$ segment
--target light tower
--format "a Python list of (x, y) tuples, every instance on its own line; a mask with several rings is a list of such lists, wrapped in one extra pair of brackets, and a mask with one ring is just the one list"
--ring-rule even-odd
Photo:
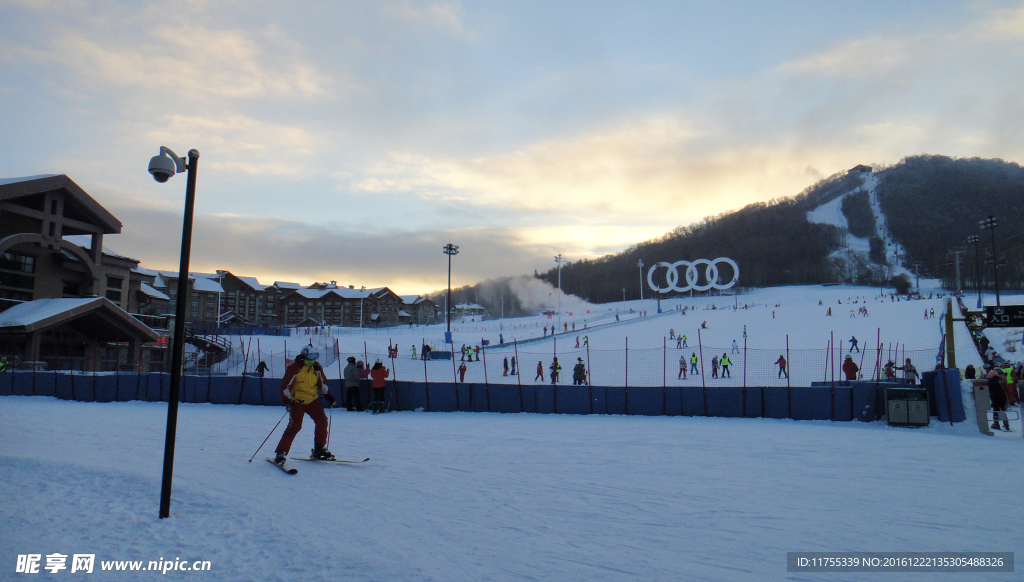
[(993, 271), (997, 306), (1000, 306), (1000, 296), (998, 278), (998, 262), (996, 256), (996, 251), (994, 233), (994, 229), (999, 225), (995, 216), (989, 216), (988, 218), (979, 221), (980, 228), (983, 230), (987, 229), (991, 231)]
[(459, 247), (449, 242), (448, 244), (443, 247), (443, 253), (448, 256), (448, 285), (446, 299), (446, 318), (447, 322), (446, 339), (447, 343), (452, 343), (451, 334), (450, 323), (451, 303), (450, 305), (451, 283), (451, 257), (458, 254)]
[(974, 243), (976, 254), (976, 289), (978, 293), (978, 300), (977, 307), (980, 309), (982, 305), (982, 298), (980, 272), (980, 252), (979, 247), (980, 237), (977, 235), (970, 235), (967, 239), (967, 243)]
[(560, 253), (554, 257), (554, 259), (557, 265), (558, 275), (558, 316), (558, 323), (561, 324), (561, 313), (560, 302), (561, 296), (560, 279), (561, 265), (565, 260)]
[(640, 272), (640, 301), (641, 299), (640, 309), (642, 312), (643, 306), (643, 274), (642, 270), (644, 266), (642, 259), (640, 259), (637, 264)]

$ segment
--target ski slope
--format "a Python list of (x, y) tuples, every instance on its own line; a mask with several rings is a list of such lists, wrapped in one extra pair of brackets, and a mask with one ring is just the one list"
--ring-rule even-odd
[[(157, 520), (167, 405), (159, 403), (81, 403), (42, 397), (0, 396), (0, 580), (34, 578), (15, 573), (18, 554), (54, 555), (96, 554), (95, 571), (86, 580), (153, 580), (154, 571), (102, 571), (102, 565), (210, 562), (209, 572), (167, 572), (168, 579), (195, 580), (613, 581), (652, 580), (864, 580), (878, 575), (853, 573), (801, 574), (785, 572), (787, 551), (1014, 551), (1022, 547), (1024, 510), (1011, 491), (1023, 477), (1020, 424), (1013, 433), (984, 437), (971, 422), (906, 430), (877, 423), (708, 418), (397, 412), (382, 416), (333, 410), (330, 449), (341, 458), (372, 458), (366, 465), (346, 466), (291, 462), (300, 472), (289, 477), (265, 462), (283, 430), (279, 426), (251, 463), (247, 462), (284, 412), (277, 407), (182, 404), (179, 411), (171, 519)], [(646, 301), (650, 315), (625, 323), (593, 326), (591, 344), (635, 342), (660, 347), (669, 326), (684, 319), (694, 326), (707, 317), (710, 342), (729, 342), (747, 325), (750, 342), (772, 347), (788, 333), (793, 345), (817, 347), (834, 330), (837, 335), (878, 333), (920, 349), (937, 347), (936, 320), (922, 320), (926, 301), (878, 304), (867, 320), (821, 316), (816, 300), (847, 301), (854, 288), (805, 288), (760, 290), (738, 298), (761, 308), (703, 311), (707, 298), (695, 301), (696, 313), (654, 316), (653, 301)], [(338, 338), (344, 350), (386, 348), (395, 331)], [(464, 322), (457, 333), (496, 338), (495, 323)], [(952, 574), (950, 579), (1017, 581), (1020, 573)], [(313, 444), (310, 422), (296, 438), (291, 455), (304, 455)], [(511, 325), (518, 341), (536, 337), (527, 320)], [(885, 580), (930, 580), (929, 574), (886, 573)], [(52, 577), (73, 576), (68, 568)]]

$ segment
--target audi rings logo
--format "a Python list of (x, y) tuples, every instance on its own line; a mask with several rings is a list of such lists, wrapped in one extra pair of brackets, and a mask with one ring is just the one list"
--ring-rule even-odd
[[(647, 282), (652, 290), (663, 293), (673, 291), (683, 292), (692, 290), (703, 291), (711, 289), (723, 290), (731, 288), (737, 283), (739, 276), (739, 268), (734, 260), (724, 257), (720, 257), (713, 260), (699, 259), (691, 262), (683, 260), (672, 263), (660, 262), (652, 266), (648, 273)], [(723, 285), (719, 283), (718, 265), (723, 263), (730, 266), (733, 272), (731, 280)], [(654, 274), (659, 267), (667, 267), (667, 287), (659, 287), (654, 280)], [(680, 270), (680, 266), (684, 267), (686, 286), (679, 286)], [(699, 285), (700, 277), (698, 267), (704, 265), (704, 278), (707, 282)]]

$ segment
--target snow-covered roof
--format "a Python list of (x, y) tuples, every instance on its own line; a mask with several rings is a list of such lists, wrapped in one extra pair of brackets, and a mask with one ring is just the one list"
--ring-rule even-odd
[(421, 296), (417, 295), (402, 295), (398, 297), (400, 297), (406, 305), (411, 305), (416, 303), (421, 300)]
[(487, 309), (483, 306), (475, 303), (473, 304), (456, 304), (454, 308), (461, 309), (476, 309), (483, 310)]
[[(65, 235), (63, 239), (80, 247), (87, 248), (92, 248), (91, 235)], [(132, 260), (137, 260), (116, 252), (105, 246), (101, 249), (104, 255)]]
[(296, 290), (301, 288), (300, 284), (288, 282), (277, 281), (272, 285), (282, 289), (294, 289)]
[(95, 297), (87, 298), (59, 298), (41, 299), (20, 303), (0, 313), (0, 328), (5, 327), (27, 326), (76, 308), (85, 307), (103, 298)]
[(58, 174), (46, 174), (42, 175), (38, 175), (23, 177), (0, 178), (0, 185), (12, 184), (15, 183), (35, 180), (59, 176)]
[(271, 285), (261, 285), (255, 277), (241, 276), (236, 276), (237, 278), (245, 283), (254, 289), (260, 291), (264, 290)]
[(411, 317), (411, 315), (405, 311), (404, 310), (400, 310), (398, 314), (400, 318), (401, 317)]
[(219, 281), (211, 278), (201, 277), (195, 277), (193, 285), (193, 289), (196, 291), (209, 292), (223, 293), (224, 291)]
[(141, 284), (141, 292), (150, 297), (157, 299), (169, 300), (170, 298), (165, 294), (157, 290), (151, 286), (147, 283), (143, 281)]
[(359, 290), (344, 288), (314, 289), (303, 288), (295, 290), (295, 293), (308, 299), (319, 299), (329, 294), (334, 294), (343, 298), (352, 299), (367, 298), (370, 294), (370, 290)]

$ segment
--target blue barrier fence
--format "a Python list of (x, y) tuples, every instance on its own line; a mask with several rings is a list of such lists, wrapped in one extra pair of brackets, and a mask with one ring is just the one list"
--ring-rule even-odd
[[(805, 387), (639, 387), (635, 388), (561, 385), (531, 385), (523, 386), (390, 381), (384, 396), (391, 410), (490, 412), (514, 413), (597, 414), (788, 418), (797, 420), (876, 421), (884, 415), (884, 390), (901, 385), (869, 382), (856, 382)], [(0, 395), (40, 395), (87, 402), (142, 401), (166, 401), (169, 394), (169, 373), (120, 374), (75, 374), (64, 372), (18, 372), (0, 374)], [(180, 401), (194, 403), (237, 404), (281, 406), (280, 380), (255, 376), (186, 376), (182, 377)], [(925, 374), (921, 385), (931, 393), (932, 415), (944, 422), (966, 420), (959, 389), (960, 379), (958, 370), (946, 370), (942, 377), (933, 372)], [(329, 391), (338, 398), (337, 407), (345, 400), (338, 379), (328, 381)], [(368, 382), (363, 382), (361, 397), (364, 406), (369, 403), (371, 392)]]

